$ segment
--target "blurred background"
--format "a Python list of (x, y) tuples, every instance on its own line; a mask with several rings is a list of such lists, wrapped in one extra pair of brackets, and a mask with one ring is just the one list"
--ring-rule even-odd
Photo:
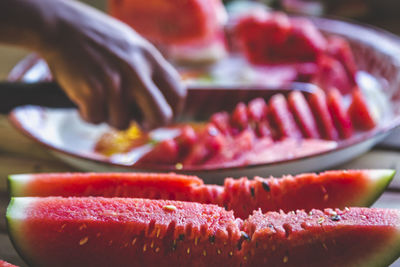
[[(322, 15), (326, 16), (341, 17), (371, 24), (387, 30), (393, 33), (400, 35), (400, 19), (398, 13), (400, 9), (400, 0), (258, 0), (276, 9), (282, 9), (289, 12), (321, 16)], [(6, 47), (0, 45), (0, 79), (4, 79), (12, 67), (28, 53), (15, 47)], [(82, 0), (86, 3), (102, 10), (106, 10), (107, 4), (107, 0)], [(227, 4), (236, 0), (223, 0)], [(252, 2), (257, 0), (248, 0)]]

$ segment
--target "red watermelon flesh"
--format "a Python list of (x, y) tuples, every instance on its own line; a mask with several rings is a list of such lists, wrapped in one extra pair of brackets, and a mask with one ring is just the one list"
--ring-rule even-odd
[(4, 261), (0, 260), (0, 267), (17, 267), (17, 266)]
[(315, 118), (316, 118), (320, 133), (323, 138), (330, 140), (338, 140), (338, 133), (334, 126), (327, 104), (325, 93), (321, 90), (316, 91), (309, 95), (309, 103)]
[(289, 94), (288, 101), (289, 106), (297, 123), (302, 131), (304, 137), (309, 138), (319, 139), (320, 137), (316, 123), (315, 119), (309, 106), (304, 96), (301, 92), (297, 91), (293, 91), (293, 92)]
[(282, 64), (304, 62), (314, 62), (322, 54), (326, 47), (326, 40), (316, 28), (309, 20), (297, 18), (289, 18), (286, 14), (276, 12), (270, 13), (260, 13), (254, 14), (241, 18), (235, 27), (235, 32), (241, 48), (243, 50), (249, 61), (255, 64)]
[(21, 198), (13, 199), (8, 210), (8, 219), (10, 233), (19, 251), (26, 261), (34, 266), (180, 266), (205, 266), (203, 259), (207, 259), (207, 263), (213, 266), (234, 266), (236, 258), (232, 256), (237, 251), (237, 244), (240, 238), (240, 220), (235, 219), (233, 212), (229, 212), (218, 206), (187, 202), (125, 198), (103, 198), (99, 197), (85, 198)]
[(345, 39), (337, 36), (331, 36), (328, 40), (327, 50), (327, 54), (333, 57), (340, 62), (345, 69), (350, 83), (354, 86), (356, 85), (356, 76), (357, 68), (354, 57), (349, 44)]
[(347, 171), (329, 171), (318, 174), (304, 174), (267, 179), (259, 177), (250, 180), (243, 178), (236, 180), (229, 178), (225, 180), (224, 186), (212, 185), (204, 185), (201, 179), (196, 177), (172, 174), (107, 173), (76, 173), (13, 175), (9, 177), (9, 188), (11, 196), (85, 196), (128, 197), (188, 201), (210, 204), (215, 204), (234, 211), (236, 217), (247, 218), (255, 210), (260, 209), (264, 212), (281, 210), (286, 211), (301, 209), (309, 210), (313, 208), (343, 208), (347, 206), (369, 206), (378, 198), (392, 179), (395, 172), (391, 170), (351, 170)]
[(353, 134), (353, 126), (350, 118), (347, 112), (347, 110), (344, 106), (342, 96), (338, 90), (334, 89), (329, 92), (327, 100), (330, 113), (341, 138), (344, 139), (350, 138)]
[(205, 266), (311, 266), (387, 266), (400, 255), (400, 215), (398, 210), (355, 208), (340, 210), (313, 210), (308, 213), (301, 211), (291, 212), (287, 214), (274, 212), (263, 214), (258, 210), (248, 219), (243, 221), (234, 217), (232, 212), (228, 212), (218, 206), (186, 202), (124, 198), (70, 198), (50, 197), (48, 198), (12, 198), (7, 211), (7, 217), (9, 233), (18, 251), (27, 262), (35, 266)]
[(362, 130), (368, 130), (373, 129), (377, 125), (377, 121), (374, 117), (372, 112), (371, 112), (367, 102), (360, 89), (354, 89), (352, 95), (352, 101), (348, 110), (348, 113), (355, 128)]
[(272, 97), (269, 102), (269, 115), (272, 121), (277, 128), (279, 133), (279, 138), (294, 138), (298, 139), (302, 138), (302, 134), (298, 128), (292, 114), (289, 109), (287, 102), (285, 98), (282, 94), (277, 94)]
[(111, 0), (109, 8), (112, 15), (126, 23), (151, 41), (166, 44), (184, 44), (189, 42), (200, 41), (213, 37), (221, 28), (222, 17), (225, 17), (225, 10), (220, 0), (145, 0)]
[(318, 210), (313, 210), (308, 213), (301, 211), (291, 212), (287, 214), (274, 212), (263, 214), (257, 210), (244, 224), (244, 230), (252, 241), (243, 243), (241, 253), (246, 259), (247, 266), (274, 266), (307, 267), (314, 266), (335, 267), (339, 266), (358, 267), (389, 266), (398, 256), (398, 249), (400, 244), (399, 231), (400, 215), (398, 210), (371, 209), (361, 208), (352, 208), (343, 210), (336, 209)]

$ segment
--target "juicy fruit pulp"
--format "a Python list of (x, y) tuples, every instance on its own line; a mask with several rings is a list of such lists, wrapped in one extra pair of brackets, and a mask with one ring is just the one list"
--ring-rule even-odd
[(203, 184), (202, 180), (196, 177), (172, 174), (109, 173), (76, 173), (17, 175), (9, 176), (9, 188), (11, 196), (80, 196), (125, 197), (187, 201), (217, 205), (233, 211), (236, 217), (247, 218), (254, 210), (261, 209), (262, 212), (282, 210), (286, 212), (293, 210), (302, 209), (308, 211), (314, 208), (320, 209), (329, 208), (344, 208), (348, 206), (369, 206), (378, 198), (394, 176), (394, 170), (355, 170), (351, 171), (329, 171), (318, 174), (302, 174), (295, 176), (285, 176), (281, 178), (266, 178), (256, 177), (252, 180), (245, 178), (237, 179), (227, 178), (223, 186)]
[(221, 28), (221, 17), (225, 15), (225, 11), (220, 0), (170, 0), (166, 1), (162, 0), (110, 0), (110, 13), (114, 16), (126, 23), (150, 40), (157, 43), (166, 44), (179, 44), (197, 41), (203, 41), (215, 36), (216, 32)]
[(232, 212), (228, 212), (218, 206), (176, 201), (110, 198), (68, 198), (51, 197), (47, 198), (13, 198), (7, 211), (7, 218), (11, 237), (22, 256), (31, 264), (37, 266), (206, 266), (368, 266), (387, 266), (399, 256), (400, 218), (399, 210), (388, 210), (356, 208), (341, 210), (312, 210), (309, 214), (301, 211), (286, 214), (273, 212), (263, 214), (258, 210), (247, 220), (243, 221), (234, 217)]
[(311, 21), (303, 18), (290, 18), (285, 14), (277, 12), (265, 12), (265, 11), (248, 15), (241, 18), (235, 26), (235, 37), (241, 50), (250, 62), (256, 65), (292, 65), (298, 72), (296, 80), (315, 83), (326, 91), (336, 88), (344, 94), (351, 92), (356, 83), (355, 76), (357, 69), (353, 55), (350, 46), (346, 40), (336, 36), (330, 37), (324, 37), (313, 24)]
[[(357, 94), (353, 94), (351, 109), (348, 110), (344, 103), (342, 94), (337, 90), (331, 90), (327, 94), (320, 89), (310, 93), (292, 92), (287, 96), (280, 94), (272, 96), (267, 103), (261, 98), (254, 99), (247, 104), (239, 103), (231, 114), (224, 112), (215, 113), (208, 122), (201, 124), (189, 124), (179, 125), (173, 128), (179, 132), (175, 137), (161, 140), (151, 144), (154, 147), (134, 164), (146, 167), (154, 165), (173, 166), (177, 164), (184, 169), (221, 167), (225, 167), (267, 163), (285, 160), (330, 150), (337, 146), (337, 142), (328, 142), (351, 138), (355, 133), (353, 125), (359, 126), (359, 124), (368, 120), (369, 130), (375, 123), (368, 118), (368, 109), (364, 99)], [(109, 155), (111, 150), (115, 153), (124, 153), (149, 143), (149, 136), (140, 135), (133, 138), (124, 137), (130, 134), (123, 134), (114, 136), (107, 134), (98, 142), (96, 148), (97, 152)], [(368, 127), (356, 127), (361, 131)], [(325, 141), (317, 138), (323, 138), (330, 141)], [(361, 116), (366, 119), (359, 121)]]

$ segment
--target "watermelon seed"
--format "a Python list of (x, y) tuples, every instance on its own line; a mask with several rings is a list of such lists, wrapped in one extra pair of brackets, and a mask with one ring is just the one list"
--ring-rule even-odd
[(288, 261), (288, 256), (284, 256), (283, 261), (283, 263), (287, 263)]
[(185, 237), (185, 235), (184, 234), (180, 234), (178, 237), (178, 241), (183, 241)]
[(207, 255), (206, 250), (203, 250), (203, 256), (206, 256)]
[(195, 245), (197, 246), (199, 238), (197, 236), (194, 241)]
[(270, 192), (271, 190), (270, 186), (269, 186), (268, 182), (264, 181), (262, 181), (262, 186), (265, 191)]
[(241, 236), (244, 240), (251, 241), (251, 238), (247, 235), (248, 234), (242, 231), (241, 234)]
[(146, 252), (147, 248), (147, 244), (144, 244), (143, 248), (143, 252)]
[(245, 262), (247, 260), (247, 256), (244, 256), (243, 259)]
[(215, 235), (210, 235), (209, 238), (209, 242), (212, 244), (216, 243), (215, 242)]
[(323, 248), (326, 250), (328, 250), (327, 245), (324, 243), (322, 243)]
[(160, 234), (161, 228), (159, 228), (157, 229), (156, 238), (159, 238)]
[(176, 211), (177, 210), (176, 206), (172, 205), (165, 205), (163, 208), (164, 210), (169, 211)]
[(133, 245), (131, 246), (134, 246), (137, 240), (137, 238), (135, 238), (133, 239), (131, 244)]
[(177, 244), (175, 239), (172, 244), (172, 251), (175, 251), (177, 248)]
[(187, 254), (190, 254), (190, 248), (187, 248)]
[(79, 241), (79, 245), (83, 245), (87, 243), (88, 241), (88, 236), (87, 236), (83, 238)]
[(229, 253), (230, 258), (231, 257), (233, 256), (233, 252), (231, 250)]
[(161, 250), (160, 249), (158, 246), (155, 250), (156, 254), (157, 253)]
[(219, 248), (217, 251), (218, 256), (219, 255), (221, 254), (221, 250)]
[(347, 207), (345, 207), (345, 211), (347, 211), (347, 212), (351, 210)]
[(82, 224), (79, 228), (80, 231), (87, 228), (86, 224)]
[(324, 201), (327, 201), (329, 197), (328, 194), (325, 194), (324, 197)]
[(154, 246), (154, 241), (152, 241), (150, 245), (150, 248), (153, 248)]
[(255, 191), (254, 187), (250, 187), (251, 196), (254, 197), (255, 197)]
[(60, 233), (66, 226), (66, 224), (63, 224), (60, 229)]
[(182, 170), (183, 168), (183, 164), (181, 163), (176, 163), (175, 168), (178, 170)]
[(338, 214), (331, 216), (330, 220), (331, 219), (333, 221), (340, 221), (341, 218), (340, 215), (336, 215)]

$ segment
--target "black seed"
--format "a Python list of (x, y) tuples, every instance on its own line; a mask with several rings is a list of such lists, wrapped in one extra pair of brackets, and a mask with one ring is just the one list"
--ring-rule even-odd
[(250, 190), (252, 197), (255, 197), (255, 191), (254, 187), (250, 187)]
[(183, 241), (185, 237), (185, 235), (184, 234), (180, 234), (178, 237), (179, 242), (180, 241)]
[(262, 181), (262, 186), (265, 191), (270, 192), (271, 190), (270, 186), (269, 186), (268, 182), (264, 181)]
[(340, 221), (341, 219), (340, 215), (334, 215), (329, 218), (333, 221)]
[(247, 235), (248, 234), (242, 231), (241, 233), (241, 237), (245, 240), (250, 241), (251, 240), (249, 236)]
[(175, 239), (172, 243), (171, 250), (174, 251), (177, 249), (177, 243)]
[(211, 235), (210, 237), (209, 235), (209, 242), (213, 244), (215, 243), (215, 235)]

